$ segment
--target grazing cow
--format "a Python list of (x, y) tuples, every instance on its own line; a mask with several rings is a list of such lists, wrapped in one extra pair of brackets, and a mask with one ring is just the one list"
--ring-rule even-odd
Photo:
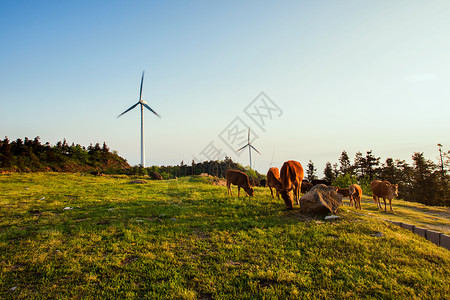
[(260, 186), (262, 187), (266, 187), (266, 183), (267, 183), (266, 179), (261, 179), (260, 182)]
[(279, 169), (275, 167), (273, 167), (269, 169), (267, 175), (267, 184), (270, 189), (272, 197), (273, 199), (274, 197), (274, 196), (272, 188), (275, 188), (278, 199), (280, 198), (279, 193), (281, 191), (282, 187), (282, 185), (280, 177)]
[(253, 192), (253, 188), (250, 185), (248, 175), (238, 170), (227, 170), (226, 173), (226, 181), (228, 193), (232, 195), (231, 187), (231, 183), (238, 186), (238, 198), (240, 195), (240, 188), (243, 188), (246, 193), (250, 196), (253, 196), (254, 190)]
[(308, 192), (309, 192), (309, 190), (313, 187), (312, 183), (309, 182), (305, 180), (303, 180), (301, 184), (301, 193), (304, 194)]
[(311, 182), (313, 186), (319, 184), (325, 184), (327, 186), (331, 186), (331, 182), (329, 181), (323, 180), (319, 180), (313, 179), (315, 180), (311, 180)]
[(356, 184), (352, 184), (349, 188), (350, 204), (351, 206), (353, 202), (354, 204), (356, 209), (357, 209), (359, 205), (359, 208), (361, 211), (361, 202), (362, 190), (360, 186)]
[(389, 199), (390, 209), (392, 211), (393, 211), (392, 206), (392, 200), (393, 198), (398, 196), (398, 184), (392, 184), (387, 181), (383, 181), (375, 180), (371, 182), (371, 187), (374, 201), (377, 205), (377, 209), (378, 208), (382, 209), (380, 198), (383, 198), (384, 203), (385, 207), (385, 212), (386, 210), (386, 198)]
[(299, 194), (301, 186), (302, 181), (304, 176), (304, 171), (302, 165), (296, 161), (291, 160), (285, 162), (282, 167), (280, 172), (280, 176), (282, 184), (281, 196), (285, 202), (286, 208), (291, 209), (293, 208), (293, 203), (292, 198), (289, 192), (293, 189), (294, 199), (299, 205)]

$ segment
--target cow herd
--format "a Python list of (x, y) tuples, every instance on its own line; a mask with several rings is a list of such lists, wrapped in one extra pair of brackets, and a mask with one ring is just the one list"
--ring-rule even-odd
[[(276, 167), (271, 167), (268, 171), (266, 181), (263, 183), (270, 188), (272, 198), (275, 198), (273, 188), (278, 199), (283, 198), (287, 209), (293, 209), (293, 200), (300, 206), (300, 193), (307, 193), (315, 184), (323, 184), (331, 186), (331, 183), (321, 180), (314, 180), (310, 182), (303, 180), (304, 176), (304, 171), (302, 166), (298, 161), (290, 160), (285, 162), (280, 170)], [(390, 209), (392, 212), (392, 199), (398, 196), (398, 184), (392, 184), (387, 181), (374, 180), (371, 184), (372, 196), (377, 208), (382, 209), (380, 199), (382, 198), (384, 202), (384, 209), (386, 212), (386, 199), (389, 200)], [(240, 196), (240, 190), (242, 187), (249, 196), (254, 196), (254, 190), (251, 186), (248, 176), (243, 172), (236, 170), (226, 170), (226, 182), (228, 193), (232, 195), (231, 185), (238, 185), (238, 196)], [(336, 192), (341, 195), (350, 199), (350, 205), (357, 209), (361, 209), (361, 202), (362, 190), (360, 186), (356, 184), (352, 184), (347, 188), (336, 188)]]

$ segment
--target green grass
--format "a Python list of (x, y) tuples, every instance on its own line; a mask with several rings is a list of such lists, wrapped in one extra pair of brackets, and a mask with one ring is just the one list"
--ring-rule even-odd
[[(416, 218), (432, 226), (441, 226), (441, 220), (430, 220), (417, 209), (429, 210), (394, 200), (394, 213), (380, 212), (369, 198), (363, 198), (363, 215), (354, 214), (354, 209), (343, 205), (337, 213), (342, 218), (332, 222), (323, 221), (323, 216), (301, 215), (298, 209), (286, 211), (282, 200), (272, 199), (268, 189), (256, 188), (254, 198), (227, 197), (226, 187), (212, 185), (206, 178), (185, 178), (167, 181), (150, 181), (146, 184), (128, 184), (133, 178), (123, 176), (97, 177), (74, 174), (41, 173), (37, 174), (2, 174), (0, 178), (0, 299), (113, 299), (117, 298), (158, 299), (302, 299), (380, 298), (447, 299), (450, 288), (450, 252), (390, 223), (368, 216), (406, 218)], [(440, 208), (443, 214), (448, 214), (448, 209)]]

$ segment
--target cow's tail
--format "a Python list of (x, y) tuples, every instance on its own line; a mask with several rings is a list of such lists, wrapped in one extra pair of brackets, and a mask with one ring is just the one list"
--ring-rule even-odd
[(374, 195), (376, 194), (372, 194), (373, 200), (376, 205), (378, 203), (377, 196)]

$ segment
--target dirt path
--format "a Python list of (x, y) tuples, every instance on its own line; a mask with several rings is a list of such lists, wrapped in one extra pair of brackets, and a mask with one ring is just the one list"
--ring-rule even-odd
[(401, 222), (414, 225), (420, 227), (441, 232), (450, 235), (450, 208), (427, 206), (423, 204), (394, 199), (392, 204), (394, 211), (392, 212), (389, 211), (389, 204), (387, 207), (388, 211), (384, 213), (384, 210), (378, 210), (372, 199), (370, 197), (364, 196), (362, 200), (362, 206), (363, 210), (360, 212), (366, 215), (386, 220)]

